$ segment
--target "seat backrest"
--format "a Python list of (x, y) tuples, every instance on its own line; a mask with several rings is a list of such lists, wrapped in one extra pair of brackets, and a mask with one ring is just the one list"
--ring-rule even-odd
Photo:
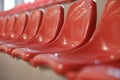
[(21, 36), (26, 26), (27, 22), (27, 17), (28, 17), (27, 13), (21, 13), (17, 15), (19, 16), (18, 17), (15, 24), (15, 27), (12, 32), (10, 36), (10, 37), (15, 39)]
[(5, 27), (3, 32), (2, 35), (4, 38), (8, 38), (9, 37), (11, 33), (14, 28), (14, 27), (16, 20), (16, 16), (14, 15), (10, 16), (9, 15), (8, 23), (7, 21), (6, 27)]
[(69, 41), (75, 45), (87, 43), (86, 42), (89, 40), (93, 33), (96, 25), (96, 3), (94, 1), (90, 0), (81, 0), (74, 2), (69, 8), (69, 9), (67, 13), (66, 19), (61, 32), (61, 37), (62, 35), (61, 39), (64, 38), (62, 39), (67, 41), (65, 42), (69, 42)]
[(103, 13), (101, 19), (99, 23), (98, 28), (95, 35), (94, 36), (92, 40), (93, 40), (92, 42), (98, 46), (102, 48), (100, 49), (106, 50), (104, 51), (108, 51), (111, 50), (116, 49), (116, 51), (120, 49), (120, 7), (119, 3), (120, 5), (120, 0), (107, 0), (107, 2), (103, 11)]
[(25, 40), (29, 40), (33, 38), (36, 34), (41, 24), (43, 15), (43, 11), (41, 10), (36, 10), (30, 13), (32, 14), (29, 15), (27, 24), (24, 32), (22, 36), (23, 39)]
[(3, 26), (3, 18), (0, 18), (0, 33), (1, 33)]
[(8, 19), (7, 17), (3, 17), (1, 20), (0, 27), (0, 36), (2, 36), (2, 34), (7, 23)]
[(38, 32), (38, 41), (42, 42), (46, 42), (46, 43), (50, 41), (55, 38), (58, 34), (63, 24), (64, 18), (64, 10), (62, 6), (56, 5), (57, 6), (52, 6), (45, 11), (47, 12), (45, 12), (41, 26), (41, 27)]

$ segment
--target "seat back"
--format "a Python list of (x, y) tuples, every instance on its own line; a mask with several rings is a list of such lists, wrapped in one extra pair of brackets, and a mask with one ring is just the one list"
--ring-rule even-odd
[(97, 30), (95, 35), (94, 35), (92, 40), (94, 41), (92, 41), (94, 46), (95, 44), (97, 47), (98, 48), (99, 47), (104, 50), (107, 51), (108, 49), (108, 51), (112, 50), (113, 52), (113, 49), (117, 51), (120, 49), (120, 4), (119, 6), (120, 2), (119, 0), (107, 0), (107, 2), (104, 9), (100, 22), (98, 26), (98, 30)]
[(26, 26), (25, 30), (22, 36), (23, 39), (25, 40), (29, 40), (33, 38), (36, 34), (41, 24), (43, 14), (42, 10), (36, 10), (34, 11), (30, 14), (28, 18), (28, 22)]
[(60, 37), (61, 37), (60, 40), (62, 39), (63, 42), (62, 43), (68, 44), (67, 43), (75, 46), (76, 45), (81, 45), (85, 43), (89, 40), (93, 33), (96, 25), (96, 3), (94, 1), (88, 0), (80, 0), (78, 1), (77, 1), (71, 5), (67, 13), (66, 19), (62, 29)]
[(2, 34), (6, 26), (8, 19), (9, 18), (5, 17), (1, 19), (0, 28), (0, 37), (2, 37)]
[(20, 37), (24, 30), (26, 26), (27, 22), (27, 17), (28, 17), (27, 13), (22, 13), (20, 14), (19, 14), (15, 24), (15, 27), (10, 36), (10, 37), (15, 39), (19, 37)]
[(14, 28), (14, 27), (16, 20), (16, 16), (14, 15), (11, 16), (10, 15), (7, 23), (5, 27), (3, 33), (2, 31), (2, 35), (4, 39), (9, 37), (12, 32), (12, 31)]
[(44, 15), (40, 30), (38, 32), (38, 41), (45, 43), (46, 43), (54, 39), (58, 34), (62, 26), (64, 19), (64, 10), (62, 6), (56, 5), (58, 6), (53, 6), (47, 9)]

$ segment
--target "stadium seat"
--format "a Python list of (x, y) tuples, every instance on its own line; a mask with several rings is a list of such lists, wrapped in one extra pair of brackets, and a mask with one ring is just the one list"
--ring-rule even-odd
[(120, 62), (112, 62), (112, 63), (97, 65), (89, 65), (80, 69), (79, 71), (75, 72), (68, 72), (67, 75), (68, 79), (66, 80), (120, 80), (120, 64), (117, 64)]
[[(47, 44), (49, 42), (50, 42), (56, 38), (58, 34), (61, 29), (64, 19), (64, 10), (62, 6), (56, 5), (58, 6), (53, 6), (47, 9), (44, 15), (42, 23), (39, 30), (38, 31), (37, 35), (34, 37), (34, 39), (28, 41), (21, 44), (21, 43), (14, 44), (13, 42), (10, 46), (4, 46), (6, 47), (5, 49), (6, 53), (11, 53), (12, 49), (20, 47), (26, 47), (24, 46), (28, 47), (32, 46), (32, 47), (37, 45), (40, 44), (38, 45)], [(33, 29), (32, 27), (31, 29)]]
[(14, 24), (14, 28), (8, 37), (1, 42), (1, 44), (4, 44), (8, 42), (16, 40), (23, 32), (26, 24), (27, 18), (27, 14), (26, 13), (22, 13), (20, 14), (19, 14), (17, 18), (15, 23)]
[(0, 39), (2, 39), (2, 34), (4, 30), (7, 23), (8, 19), (7, 17), (3, 17), (2, 19), (1, 17), (0, 28)]
[[(24, 60), (29, 61), (29, 59), (33, 57), (37, 54), (42, 54), (52, 52), (62, 51), (71, 50), (78, 47), (83, 45), (89, 40), (92, 35), (92, 34), (94, 31), (96, 24), (96, 7), (95, 2), (86, 0), (81, 0), (77, 1), (71, 5), (68, 11), (65, 22), (58, 36), (55, 40), (48, 44), (42, 46), (40, 45), (32, 47), (24, 48), (19, 48), (15, 49), (12, 53), (12, 55), (20, 55), (17, 57), (22, 57)], [(45, 33), (47, 34), (43, 36), (45, 36), (49, 34)]]
[[(21, 20), (23, 18), (21, 17), (20, 16), (21, 19), (19, 19), (20, 21), (17, 22), (16, 27), (10, 35), (10, 37), (13, 37), (14, 35), (14, 40), (10, 41), (5, 44), (1, 45), (0, 48), (2, 50), (4, 50), (8, 47), (6, 46), (11, 46), (16, 43), (17, 44), (24, 43), (30, 40), (36, 35), (42, 20), (43, 13), (42, 10), (33, 10), (35, 11), (31, 12), (31, 14), (30, 14), (26, 23), (25, 25), (25, 23), (21, 23)], [(22, 21), (24, 21), (23, 19)], [(18, 36), (19, 34), (19, 38)], [(22, 30), (19, 30), (20, 29)]]
[(16, 15), (11, 15), (13, 16), (8, 16), (10, 17), (6, 20), (9, 20), (4, 24), (6, 25), (1, 27), (3, 27), (3, 30), (1, 34), (0, 43), (1, 45), (2, 41), (3, 41), (9, 37), (11, 33), (14, 28), (14, 25), (16, 21), (16, 17), (17, 19)]
[(79, 47), (70, 51), (64, 52), (59, 52), (48, 54), (41, 54), (37, 55), (32, 59), (31, 60), (31, 64), (35, 66), (39, 66), (44, 64), (45, 65), (49, 66), (57, 72), (60, 73), (66, 73), (68, 71), (77, 71), (79, 69), (84, 67), (88, 65), (109, 64), (108, 63), (116, 62), (120, 61), (120, 4), (119, 6), (120, 1), (118, 0), (107, 0), (107, 2), (103, 11), (103, 13), (101, 19), (97, 28), (91, 39), (85, 45), (81, 47)]

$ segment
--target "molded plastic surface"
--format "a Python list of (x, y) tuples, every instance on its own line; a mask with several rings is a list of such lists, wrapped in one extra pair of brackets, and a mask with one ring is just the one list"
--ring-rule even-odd
[(33, 11), (30, 15), (30, 17), (28, 17), (28, 22), (24, 31), (21, 37), (22, 38), (18, 40), (17, 41), (18, 45), (19, 44), (19, 40), (21, 41), (22, 39), (22, 43), (26, 41), (30, 40), (36, 35), (38, 30), (39, 30), (42, 20), (43, 14), (42, 10), (37, 10)]
[[(7, 38), (4, 40), (2, 44), (6, 42), (15, 40), (19, 37), (20, 37), (23, 32), (26, 25), (27, 18), (27, 14), (26, 13), (23, 13), (19, 14), (17, 18), (15, 23), (14, 24), (14, 28)], [(10, 19), (11, 21), (11, 18)], [(6, 28), (5, 27), (5, 29), (6, 29)]]
[[(20, 14), (19, 14), (17, 18), (15, 23), (14, 24), (14, 28), (7, 38), (6, 38), (0, 42), (2, 45), (0, 45), (0, 49), (1, 51), (4, 50), (4, 45), (6, 45), (8, 43), (13, 42), (21, 36), (26, 26), (27, 22), (27, 14), (26, 13), (22, 13)], [(10, 19), (11, 21), (11, 18)], [(5, 27), (5, 29), (6, 29), (6, 28)]]
[(3, 17), (2, 19), (1, 17), (0, 29), (0, 40), (2, 38), (2, 34), (6, 26), (8, 19), (7, 17)]
[(119, 62), (113, 62), (113, 63), (98, 65), (90, 65), (85, 67), (81, 69), (77, 72), (68, 72), (67, 74), (68, 80), (120, 80), (120, 66)]
[[(28, 18), (27, 24), (24, 29), (22, 26), (19, 26), (23, 24), (22, 22), (22, 24), (18, 22), (18, 24), (16, 26), (17, 29), (21, 28), (19, 29), (21, 29), (21, 33), (19, 37), (15, 39), (14, 40), (14, 41), (9, 42), (6, 44), (1, 45), (0, 48), (1, 49), (5, 50), (6, 48), (10, 46), (14, 46), (16, 44), (20, 44), (25, 43), (32, 39), (34, 36), (35, 38), (35, 34), (36, 35), (42, 21), (43, 12), (40, 10), (36, 10), (32, 12), (31, 13)], [(11, 35), (13, 38), (13, 34), (13, 33), (17, 31), (15, 30), (14, 30)], [(14, 35), (18, 36), (20, 34), (17, 33), (15, 34)]]
[[(23, 44), (18, 44), (20, 45), (14, 44), (18, 46), (10, 45), (12, 46), (7, 46), (6, 47), (6, 52), (9, 53), (10, 53), (11, 50), (15, 48), (22, 47), (26, 47), (24, 46), (30, 47), (31, 46), (32, 47), (38, 45), (47, 44), (47, 43), (52, 41), (52, 39), (53, 41), (55, 37), (56, 38), (63, 24), (64, 18), (64, 12), (63, 7), (58, 5), (59, 6), (55, 6), (48, 8), (44, 15), (42, 23), (40, 29), (39, 29), (37, 34), (35, 38), (34, 36), (34, 39), (30, 40), (30, 41)], [(7, 47), (9, 48), (8, 50)], [(29, 35), (28, 36), (29, 38)]]
[(84, 65), (95, 64), (100, 64), (113, 62), (118, 61), (120, 60), (120, 4), (119, 6), (120, 2), (119, 0), (107, 0), (107, 3), (104, 9), (102, 17), (99, 23), (99, 24), (98, 28), (97, 28), (95, 33), (91, 39), (90, 39), (88, 43), (83, 46), (70, 51), (64, 52), (59, 52), (48, 54), (41, 54), (36, 56), (31, 60), (31, 64), (35, 66), (38, 65), (44, 65), (42, 64), (49, 66), (53, 69), (59, 73), (64, 73), (71, 70), (71, 71), (78, 70), (80, 68), (86, 66)]
[[(63, 51), (64, 51), (75, 48), (79, 46), (81, 46), (87, 42), (90, 38), (92, 34), (94, 31), (96, 23), (96, 7), (95, 2), (94, 2), (91, 0), (90, 1), (86, 0), (80, 0), (76, 2), (71, 6), (70, 7), (67, 14), (66, 19), (61, 31), (60, 32), (58, 36), (55, 40), (50, 43), (46, 45), (40, 46), (42, 45), (34, 47), (22, 48), (15, 49), (12, 53), (13, 57), (14, 56), (19, 54), (21, 56), (18, 56), (24, 58), (24, 60), (28, 60), (33, 57), (37, 54), (41, 54), (50, 52)], [(45, 34), (44, 36), (46, 36)]]
[(4, 40), (9, 37), (11, 33), (14, 28), (14, 25), (16, 21), (16, 16), (14, 15), (10, 16), (9, 17), (9, 18), (6, 24), (4, 24), (6, 25), (2, 27), (4, 27), (2, 32), (1, 35), (2, 38), (0, 40)]

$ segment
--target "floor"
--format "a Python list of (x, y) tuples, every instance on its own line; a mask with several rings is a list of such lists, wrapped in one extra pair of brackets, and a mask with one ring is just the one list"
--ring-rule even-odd
[(10, 56), (3, 53), (0, 53), (0, 80), (66, 80), (64, 77), (60, 76), (55, 73), (50, 69), (46, 68), (34, 68), (27, 63), (23, 61), (18, 59), (14, 59), (10, 57)]

